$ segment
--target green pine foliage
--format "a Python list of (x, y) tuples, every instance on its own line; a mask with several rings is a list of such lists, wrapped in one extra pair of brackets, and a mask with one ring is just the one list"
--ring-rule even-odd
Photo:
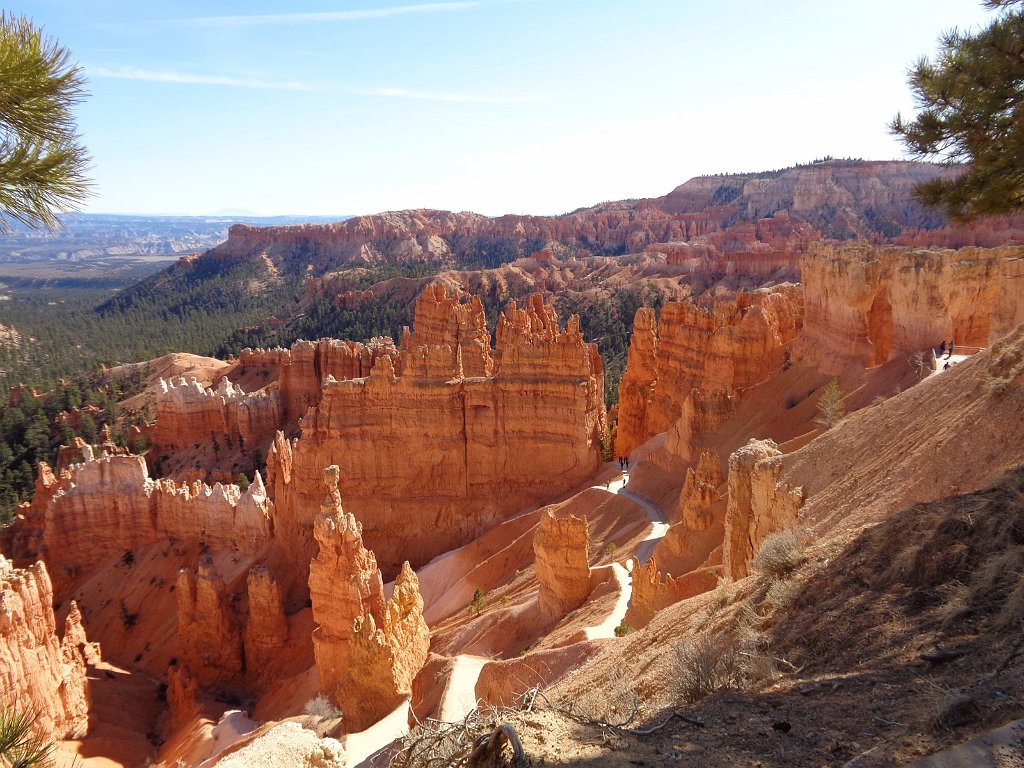
[(889, 126), (915, 157), (926, 159), (937, 159), (965, 166), (962, 174), (937, 178), (917, 186), (918, 194), (927, 205), (938, 207), (953, 220), (966, 221), (980, 216), (1015, 213), (1024, 210), (1024, 10), (1009, 10), (1022, 0), (987, 0), (986, 6), (1005, 9), (989, 26), (973, 34), (955, 29), (943, 34), (935, 59), (921, 58), (911, 70), (909, 80), (919, 111), (910, 122), (898, 115)]
[(76, 209), (90, 193), (84, 173), (89, 162), (88, 154), (78, 140), (72, 109), (84, 97), (82, 68), (72, 63), (69, 52), (26, 18), (3, 12), (0, 16), (0, 135), (0, 233), (10, 232), (12, 221), (53, 230), (61, 225), (57, 214)]

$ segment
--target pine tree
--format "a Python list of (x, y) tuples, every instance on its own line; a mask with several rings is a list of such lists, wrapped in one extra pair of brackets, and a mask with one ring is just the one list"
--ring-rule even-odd
[(815, 423), (829, 429), (836, 425), (845, 416), (844, 396), (837, 379), (833, 378), (824, 389), (817, 402), (818, 416), (814, 419)]
[(912, 69), (908, 79), (920, 111), (911, 122), (898, 115), (889, 126), (916, 158), (941, 160), (953, 164), (966, 163), (965, 172), (921, 183), (916, 190), (924, 203), (941, 208), (953, 220), (970, 220), (980, 216), (1012, 213), (1024, 210), (1024, 11), (1010, 9), (1024, 0), (986, 0), (983, 5), (1004, 11), (986, 28), (972, 35), (955, 29), (943, 34), (936, 59), (921, 58)]
[(0, 233), (11, 231), (13, 220), (34, 227), (45, 227), (52, 230), (60, 226), (59, 213), (75, 209), (90, 193), (84, 173), (90, 157), (79, 142), (71, 107), (82, 100), (84, 80), (81, 69), (71, 62), (69, 52), (26, 18), (2, 13), (0, 17)]

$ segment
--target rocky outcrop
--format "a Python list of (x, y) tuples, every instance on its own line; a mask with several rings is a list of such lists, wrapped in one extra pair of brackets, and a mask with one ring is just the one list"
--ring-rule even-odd
[(637, 311), (626, 370), (620, 385), (619, 421), (616, 439), (616, 454), (623, 457), (654, 435), (668, 430), (683, 413), (684, 403), (694, 389), (710, 392), (736, 392), (758, 384), (783, 367), (802, 324), (802, 300), (800, 287), (786, 284), (739, 295), (706, 309), (687, 302), (665, 304), (655, 330), (653, 310), (644, 307)]
[(740, 579), (750, 574), (750, 566), (762, 543), (768, 536), (779, 531), (795, 527), (799, 510), (805, 497), (801, 488), (791, 489), (788, 485), (779, 483), (783, 468), (781, 452), (773, 441), (751, 439), (747, 444), (731, 454), (729, 461), (728, 488), (729, 497), (725, 523), (725, 536), (723, 548), (723, 573), (727, 578)]
[(985, 249), (965, 248), (955, 252), (906, 248), (820, 245), (811, 249), (801, 262), (806, 315), (798, 354), (828, 373), (839, 373), (848, 365), (875, 366), (897, 357), (935, 348), (944, 340), (965, 347), (985, 347), (1024, 321), (1024, 310), (1019, 300), (1020, 285), (1024, 277), (1024, 249), (1017, 247)]
[(402, 342), (403, 350), (407, 358), (417, 349), (425, 350), (435, 346), (451, 351), (448, 359), (441, 361), (440, 375), (447, 371), (453, 377), (484, 377), (493, 375), (493, 362), (491, 354), (490, 337), (482, 304), (479, 298), (474, 296), (467, 304), (460, 303), (458, 296), (449, 292), (443, 285), (435, 284), (426, 288), (416, 306), (414, 324), (415, 332), (407, 330)]
[(547, 618), (560, 618), (584, 603), (591, 592), (589, 557), (589, 529), (587, 520), (571, 516), (557, 518), (552, 510), (548, 510), (541, 517), (534, 538), (535, 569), (539, 585), (538, 601), (541, 613)]
[(313, 638), (314, 653), (322, 690), (335, 697), (350, 668), (350, 645), (353, 622), (359, 617), (370, 616), (377, 625), (384, 622), (384, 593), (382, 580), (374, 555), (363, 546), (361, 526), (352, 515), (342, 511), (338, 489), (338, 467), (332, 466), (325, 471), (324, 480), (328, 494), (314, 528), (314, 535), (320, 550), (310, 565), (309, 584), (313, 618), (317, 625)]
[(706, 530), (711, 523), (712, 508), (720, 501), (719, 487), (726, 481), (722, 473), (718, 453), (706, 450), (701, 452), (696, 466), (687, 469), (686, 478), (678, 502), (679, 517), (689, 530), (700, 531)]
[(194, 377), (187, 379), (181, 376), (170, 380), (160, 379), (156, 402), (156, 420), (151, 432), (151, 437), (156, 454), (164, 454), (183, 451), (195, 445), (215, 445), (218, 453), (222, 447), (226, 453), (235, 448), (242, 452), (250, 451), (266, 442), (281, 425), (283, 408), (276, 385), (250, 394), (223, 377), (215, 389), (203, 387)]
[(249, 610), (244, 633), (244, 652), (246, 669), (253, 675), (258, 675), (281, 650), (288, 641), (288, 627), (279, 587), (271, 570), (265, 566), (258, 566), (249, 571), (246, 583)]
[(406, 561), (397, 577), (392, 595), (379, 622), (370, 613), (357, 618), (351, 627), (351, 655), (347, 678), (338, 690), (338, 698), (343, 708), (348, 728), (354, 731), (363, 729), (376, 722), (396, 708), (403, 698), (411, 697), (413, 680), (426, 661), (430, 645), (429, 630), (423, 618), (423, 603), (416, 575)]
[(36, 726), (44, 737), (58, 739), (83, 737), (87, 731), (89, 700), (85, 661), (82, 652), (86, 642), (79, 611), (73, 602), (66, 622), (63, 642), (56, 635), (52, 586), (44, 563), (38, 562), (25, 569), (17, 569), (0, 554), (0, 707), (8, 711), (37, 713)]
[(223, 688), (238, 682), (244, 669), (243, 643), (238, 618), (232, 606), (226, 586), (210, 555), (204, 555), (200, 560), (197, 573), (186, 567), (179, 571), (177, 586), (178, 614), (178, 657), (199, 685), (205, 688)]
[(168, 480), (151, 480), (143, 456), (109, 456), (77, 464), (57, 478), (41, 463), (36, 493), (31, 505), (20, 508), (21, 516), (9, 534), (11, 551), (17, 558), (41, 557), (49, 562), (58, 593), (105, 558), (123, 555), (124, 551), (171, 538), (204, 543), (212, 548), (230, 548), (252, 554), (270, 540), (272, 507), (259, 473), (244, 494), (234, 485), (177, 484)]
[(200, 701), (201, 694), (198, 683), (194, 680), (189, 670), (179, 664), (172, 664), (167, 671), (167, 702), (171, 729), (176, 730), (200, 714), (201, 710)]
[[(297, 434), (299, 421), (310, 407), (319, 403), (322, 383), (328, 379), (343, 380), (367, 376), (376, 360), (383, 356), (390, 357), (400, 369), (400, 353), (389, 337), (362, 343), (323, 338), (315, 342), (299, 340), (288, 349), (243, 349), (235, 365), (228, 370), (215, 387), (206, 388), (194, 378), (179, 377), (160, 381), (156, 399), (156, 419), (150, 433), (153, 444), (151, 461), (165, 472), (182, 477), (186, 469), (199, 464), (211, 475), (218, 470), (238, 473), (238, 466), (248, 467), (254, 462), (253, 455), (265, 453), (278, 429), (292, 435)], [(248, 393), (234, 379), (247, 381), (259, 389)]]
[(250, 768), (255, 765), (261, 768), (345, 768), (347, 763), (342, 745), (337, 739), (320, 737), (312, 730), (305, 728), (298, 722), (287, 721), (265, 728), (260, 728), (244, 739), (242, 745), (224, 750), (220, 755), (202, 764), (214, 768)]
[(682, 600), (714, 589), (717, 583), (717, 578), (711, 568), (688, 573), (676, 578), (658, 571), (655, 559), (651, 558), (644, 564), (633, 563), (630, 572), (632, 591), (628, 610), (624, 618), (624, 623), (636, 629), (646, 626), (659, 611)]
[[(345, 508), (363, 523), (363, 537), (386, 577), (395, 573), (405, 558), (417, 565), (470, 540), (509, 515), (584, 482), (600, 466), (599, 435), (604, 422), (603, 372), (594, 346), (584, 342), (575, 317), (561, 330), (553, 310), (535, 297), (521, 307), (511, 301), (499, 321), (494, 352), (481, 344), (479, 307), (455, 303), (430, 290), (421, 298), (417, 316), (434, 317), (444, 306), (454, 319), (446, 326), (435, 320), (409, 334), (403, 347), (401, 376), (389, 356), (379, 357), (368, 378), (325, 382), (320, 403), (303, 419), (299, 440), (276, 439), (267, 460), (277, 514), (274, 530), (297, 562), (315, 556), (312, 527), (320, 501), (320, 476), (323, 466), (339, 465)], [(467, 371), (487, 372), (489, 355), (494, 369), (491, 376), (466, 376)]]

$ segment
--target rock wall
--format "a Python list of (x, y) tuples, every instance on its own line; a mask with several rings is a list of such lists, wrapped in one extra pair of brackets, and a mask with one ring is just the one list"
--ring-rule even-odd
[(204, 543), (215, 548), (231, 548), (252, 554), (271, 539), (273, 505), (258, 474), (244, 494), (234, 485), (177, 484), (169, 480), (151, 480), (143, 456), (107, 456), (72, 466), (57, 479), (45, 464), (40, 465), (37, 492), (30, 505), (20, 508), (20, 517), (9, 534), (10, 550), (16, 558), (40, 557), (48, 561), (58, 593), (78, 577), (91, 571), (96, 563), (134, 548), (173, 538)]
[(535, 570), (539, 584), (538, 600), (541, 614), (548, 619), (559, 618), (581, 606), (585, 602), (591, 591), (589, 559), (589, 529), (587, 520), (573, 516), (556, 517), (550, 509), (541, 516), (533, 541), (535, 557)]
[(338, 689), (337, 697), (342, 706), (348, 728), (355, 731), (368, 727), (390, 713), (404, 698), (411, 697), (413, 680), (427, 660), (430, 641), (429, 630), (423, 617), (423, 601), (419, 591), (418, 579), (406, 561), (395, 582), (393, 592), (385, 607), (382, 620), (378, 622), (371, 613), (355, 619), (351, 629), (351, 654), (347, 677)]
[[(320, 499), (320, 476), (324, 466), (339, 465), (344, 507), (363, 523), (363, 537), (385, 575), (395, 574), (404, 558), (416, 565), (467, 542), (513, 513), (575, 487), (592, 475), (600, 465), (599, 436), (604, 423), (603, 372), (594, 346), (584, 342), (575, 317), (561, 330), (553, 310), (534, 297), (522, 308), (511, 302), (499, 321), (493, 353), (475, 335), (458, 330), (453, 342), (452, 327), (477, 329), (480, 316), (474, 304), (458, 305), (429, 290), (421, 299), (416, 316), (432, 316), (441, 304), (455, 317), (454, 326), (434, 322), (435, 332), (420, 328), (408, 335), (399, 376), (390, 357), (380, 357), (367, 378), (326, 382), (321, 401), (302, 422), (302, 436), (296, 441), (276, 438), (268, 458), (268, 473), (277, 512), (275, 530), (295, 561), (308, 561), (315, 553), (312, 530)], [(469, 377), (465, 371), (488, 371), (488, 356), (492, 357), (493, 375)]]
[(87, 731), (89, 700), (85, 661), (82, 654), (85, 635), (80, 623), (81, 616), (73, 602), (66, 624), (63, 642), (57, 637), (53, 606), (53, 591), (45, 565), (40, 561), (24, 569), (17, 569), (0, 554), (0, 708), (10, 711), (37, 713), (36, 725), (42, 735), (55, 739), (83, 737)]
[(785, 364), (790, 346), (801, 330), (803, 310), (800, 287), (784, 284), (772, 288), (737, 294), (734, 299), (705, 308), (686, 302), (665, 304), (656, 328), (651, 308), (640, 308), (635, 318), (626, 371), (620, 384), (619, 422), (616, 439), (616, 454), (623, 457), (654, 435), (668, 430), (683, 412), (683, 403), (695, 388), (707, 392), (741, 390), (762, 382)]
[(773, 441), (751, 439), (747, 444), (730, 455), (728, 481), (728, 504), (725, 521), (725, 535), (723, 549), (723, 575), (734, 580), (743, 578), (749, 574), (750, 566), (762, 543), (769, 535), (796, 525), (798, 511), (803, 503), (804, 496), (801, 488), (792, 489), (787, 485), (778, 483), (783, 470), (782, 453)]
[(1009, 247), (988, 249), (964, 248), (958, 251), (928, 250), (917, 248), (817, 245), (800, 261), (806, 314), (797, 354), (829, 373), (839, 373), (852, 363), (870, 367), (897, 357), (937, 347), (944, 339), (962, 346), (985, 347), (1024, 321), (1024, 305), (1019, 300), (1020, 286), (1024, 280), (1024, 247)]

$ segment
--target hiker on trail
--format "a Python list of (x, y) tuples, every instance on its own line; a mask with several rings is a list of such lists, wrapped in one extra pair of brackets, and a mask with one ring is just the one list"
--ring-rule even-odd
[(944, 339), (940, 344), (938, 353), (937, 358), (941, 358), (945, 354), (946, 350), (946, 342)]
[(950, 363), (948, 362), (946, 362), (943, 367), (943, 370), (948, 370), (950, 367)]
[(628, 457), (624, 459), (625, 465), (625, 470), (628, 471), (629, 467), (629, 461)]
[(949, 347), (948, 348), (948, 352), (947, 359), (951, 358), (954, 352), (954, 346), (955, 346), (953, 341), (950, 341)]

